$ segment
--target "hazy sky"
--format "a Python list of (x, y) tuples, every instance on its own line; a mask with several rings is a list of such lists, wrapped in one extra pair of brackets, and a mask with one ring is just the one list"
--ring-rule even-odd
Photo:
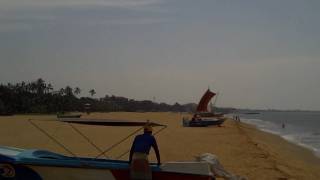
[(175, 103), (197, 102), (208, 86), (214, 91), (220, 91), (217, 105), (247, 108), (264, 108), (320, 110), (320, 0), (315, 0), (192, 0), (0, 0), (0, 82), (4, 83), (35, 80), (40, 77), (51, 83), (58, 89), (67, 85), (80, 87), (83, 91), (82, 95), (87, 95), (90, 88), (97, 90), (97, 97), (112, 94), (137, 99), (147, 99), (152, 100), (154, 96), (157, 102)]

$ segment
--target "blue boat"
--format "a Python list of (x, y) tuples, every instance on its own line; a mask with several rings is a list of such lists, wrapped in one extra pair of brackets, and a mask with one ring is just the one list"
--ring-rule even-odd
[[(128, 161), (117, 160), (101, 159), (78, 157), (70, 157), (48, 151), (35, 149), (33, 150), (27, 150), (9, 147), (0, 146), (0, 179), (17, 180), (101, 180), (99, 179), (108, 180), (125, 180), (129, 179), (129, 166)], [(171, 162), (158, 166), (155, 164), (150, 164), (153, 175), (153, 179), (179, 179), (189, 179), (210, 180), (212, 177), (207, 163), (199, 162)]]

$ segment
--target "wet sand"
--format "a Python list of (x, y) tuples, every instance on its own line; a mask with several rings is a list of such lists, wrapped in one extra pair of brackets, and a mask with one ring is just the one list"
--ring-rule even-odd
[[(150, 120), (154, 122), (167, 125), (167, 128), (156, 136), (160, 150), (162, 162), (171, 161), (184, 161), (193, 160), (196, 155), (207, 152), (217, 155), (224, 168), (233, 173), (252, 179), (319, 179), (320, 175), (320, 160), (309, 150), (288, 142), (280, 137), (260, 131), (249, 125), (236, 122), (232, 120), (227, 120), (222, 127), (190, 128), (182, 127), (181, 122), (182, 117), (191, 115), (176, 113), (130, 113), (123, 112), (119, 113), (94, 113), (88, 116), (84, 115), (83, 118), (105, 118), (139, 120)], [(69, 155), (65, 150), (56, 144), (29, 123), (27, 119), (31, 119), (50, 134), (61, 142), (71, 151), (78, 156), (87, 156), (94, 157), (100, 153), (94, 148), (84, 139), (71, 128), (68, 124), (55, 121), (57, 116), (51, 115), (16, 115), (18, 116), (0, 117), (0, 145), (9, 146), (13, 146), (21, 148), (29, 148), (46, 149), (52, 151)], [(78, 125), (73, 125), (89, 138), (100, 148), (104, 150), (126, 137), (140, 127), (105, 127)], [(107, 157), (117, 158), (130, 148), (133, 136), (116, 147), (107, 152)], [(151, 161), (155, 160), (154, 152), (151, 152)], [(125, 154), (121, 159), (127, 159), (129, 154)], [(153, 129), (155, 132), (161, 128), (157, 127)]]

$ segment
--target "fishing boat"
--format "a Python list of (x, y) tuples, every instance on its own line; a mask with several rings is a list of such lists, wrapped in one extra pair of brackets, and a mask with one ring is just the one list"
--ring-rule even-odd
[[(216, 125), (220, 126), (225, 120), (225, 119), (223, 116), (223, 114), (217, 114), (213, 112), (208, 110), (208, 107), (209, 103), (211, 100), (216, 94), (208, 89), (204, 94), (200, 100), (196, 109), (196, 111), (192, 119), (189, 119), (184, 117), (183, 120), (183, 126), (188, 127), (204, 127)], [(212, 104), (211, 107), (212, 109)]]
[(58, 113), (57, 118), (79, 118), (82, 116), (79, 114), (74, 114), (76, 115), (70, 114), (59, 114)]
[[(101, 159), (77, 157), (71, 157), (62, 155), (48, 151), (42, 150), (28, 150), (6, 147), (0, 147), (0, 179), (29, 180), (89, 180), (129, 180), (129, 166), (128, 161)], [(158, 180), (168, 179), (169, 180), (183, 180), (181, 179), (189, 180), (193, 179), (202, 180), (208, 180), (212, 179), (212, 175), (210, 171), (207, 163), (199, 162), (169, 162), (159, 166), (152, 164), (150, 165), (152, 169), (153, 179)]]
[[(17, 180), (73, 180), (126, 180), (130, 179), (129, 165), (128, 161), (108, 158), (99, 158), (108, 151), (123, 141), (122, 140), (106, 150), (101, 150), (90, 141), (78, 130), (72, 124), (76, 123), (88, 125), (117, 126), (140, 126), (148, 123), (154, 126), (161, 126), (161, 129), (154, 133), (155, 135), (166, 127), (165, 125), (147, 122), (141, 122), (110, 120), (84, 120), (84, 119), (77, 121), (74, 118), (61, 120), (61, 122), (70, 124), (75, 130), (93, 145), (96, 149), (100, 151), (100, 154), (93, 158), (83, 157), (78, 157), (57, 140), (51, 136), (43, 129), (30, 119), (29, 122), (72, 155), (74, 156), (68, 156), (40, 149), (22, 149), (11, 147), (0, 146), (0, 179)], [(155, 180), (165, 179), (170, 180), (191, 180), (195, 179), (200, 180), (209, 180), (213, 179), (213, 175), (209, 168), (209, 164), (204, 162), (191, 161), (189, 162), (167, 162), (159, 166), (153, 163), (149, 164), (152, 170), (152, 178)], [(127, 153), (125, 151), (120, 157)], [(128, 139), (129, 136), (124, 139)], [(133, 132), (130, 136), (134, 134)]]
[[(217, 102), (218, 94), (213, 92), (209, 89), (204, 93), (204, 94), (200, 100), (196, 109), (196, 114), (200, 115), (202, 117), (223, 117), (223, 114), (221, 113), (217, 113), (213, 111), (213, 108), (216, 102)], [(209, 102), (215, 97), (213, 105), (212, 103)], [(208, 104), (210, 103), (210, 105)]]
[(183, 118), (183, 126), (186, 127), (199, 127), (216, 126), (220, 126), (225, 120), (225, 118), (202, 118), (199, 120), (195, 120), (191, 119), (191, 120), (187, 118)]

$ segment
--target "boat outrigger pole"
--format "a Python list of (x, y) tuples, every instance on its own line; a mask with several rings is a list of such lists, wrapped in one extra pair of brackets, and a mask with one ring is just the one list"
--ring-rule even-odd
[(79, 130), (74, 126), (70, 123), (67, 124), (69, 125), (79, 134), (86, 140), (87, 140), (87, 142), (91, 144), (94, 148), (105, 156), (105, 158), (109, 159), (108, 158), (108, 156), (102, 151), (104, 150), (102, 150), (95, 144), (86, 136)]
[(114, 144), (104, 151), (95, 157), (95, 159), (99, 158), (102, 154), (106, 153), (113, 149), (120, 144), (125, 141), (129, 138), (137, 133), (144, 128), (142, 127), (138, 129), (137, 130), (130, 134), (129, 135), (118, 142)]
[[(99, 153), (94, 159), (97, 159), (103, 155), (108, 159), (109, 158), (106, 154), (120, 144), (127, 140), (131, 137), (136, 134), (143, 129), (143, 126), (148, 123), (152, 126), (163, 126), (159, 130), (154, 133), (154, 135), (156, 135), (166, 128), (168, 127), (165, 125), (154, 123), (148, 121), (146, 122), (138, 121), (134, 121), (112, 120), (105, 120), (81, 119), (79, 120), (71, 118), (69, 118), (71, 119), (66, 118), (62, 119), (59, 119), (59, 122), (69, 123), (67, 124), (77, 133), (88, 142), (91, 146), (95, 148)], [(129, 127), (134, 126), (140, 126), (138, 129), (131, 133), (127, 136), (111, 146), (105, 150), (103, 150), (100, 148), (89, 139), (85, 134), (75, 127), (72, 123), (87, 125), (109, 126), (125, 126)], [(27, 120), (37, 129), (45, 135), (55, 143), (61, 147), (66, 151), (72, 155), (73, 157), (77, 158), (76, 154), (74, 153), (70, 150), (64, 145), (55, 138), (48, 133), (42, 128), (30, 119)], [(116, 158), (119, 159), (128, 153), (131, 150), (127, 150), (127, 151), (121, 154)]]
[(30, 123), (32, 125), (45, 135), (54, 142), (61, 147), (66, 151), (72, 155), (74, 157), (78, 157), (74, 154), (76, 153), (74, 153), (61, 143), (55, 138), (49, 134), (43, 129), (35, 123), (31, 120), (33, 119), (28, 119), (28, 120)]

